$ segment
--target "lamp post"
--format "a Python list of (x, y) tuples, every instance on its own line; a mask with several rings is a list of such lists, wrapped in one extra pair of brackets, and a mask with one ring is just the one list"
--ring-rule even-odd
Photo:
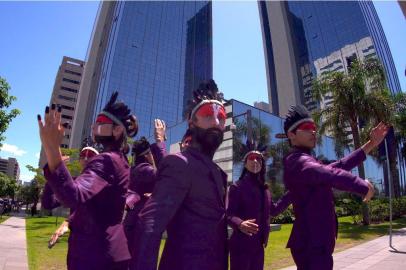
[(389, 189), (389, 206), (390, 214), (389, 218), (390, 218), (389, 237), (389, 247), (393, 249), (393, 250), (397, 250), (392, 246), (392, 215), (393, 209), (392, 202), (393, 186), (392, 179), (390, 171), (389, 157), (388, 152), (387, 140), (386, 137), (384, 141), (385, 143), (385, 149), (386, 159), (387, 173)]

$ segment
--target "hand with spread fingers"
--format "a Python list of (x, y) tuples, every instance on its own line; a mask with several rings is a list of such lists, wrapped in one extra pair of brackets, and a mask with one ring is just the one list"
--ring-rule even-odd
[(57, 167), (62, 160), (62, 156), (60, 148), (64, 134), (64, 128), (61, 124), (61, 107), (56, 108), (55, 104), (52, 104), (51, 109), (47, 106), (45, 110), (45, 116), (43, 122), (40, 115), (37, 116), (38, 122), (41, 141), (48, 161), (48, 165), (51, 172)]
[(166, 140), (166, 125), (164, 121), (160, 119), (155, 119), (154, 122), (155, 126), (155, 130), (154, 133), (156, 142), (162, 142)]
[(390, 128), (390, 126), (382, 122), (380, 122), (377, 126), (372, 129), (370, 133), (370, 139), (362, 148), (367, 155), (370, 152), (380, 144), (384, 139), (388, 132)]

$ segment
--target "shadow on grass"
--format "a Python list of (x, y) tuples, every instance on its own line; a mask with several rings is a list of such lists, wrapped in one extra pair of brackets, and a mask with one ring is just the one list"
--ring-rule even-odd
[[(378, 235), (384, 235), (388, 234), (389, 227), (389, 223), (387, 222), (380, 224), (372, 224), (368, 226), (362, 225), (355, 225), (348, 221), (341, 221), (339, 224), (339, 233), (341, 238), (350, 238), (356, 240), (360, 240), (364, 239), (369, 236)], [(400, 229), (406, 226), (406, 217), (393, 221), (393, 229)]]
[(25, 229), (30, 230), (35, 230), (48, 229), (53, 226), (53, 227), (57, 228), (60, 224), (64, 219), (65, 218), (58, 218), (58, 222), (56, 225), (55, 218), (53, 220), (49, 220), (49, 217), (30, 217), (25, 219), (30, 220), (30, 225)]

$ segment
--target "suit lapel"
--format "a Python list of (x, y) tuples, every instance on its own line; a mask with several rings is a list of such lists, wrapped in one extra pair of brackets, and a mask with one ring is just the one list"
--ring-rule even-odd
[(224, 208), (225, 206), (225, 199), (227, 175), (211, 160), (206, 156), (198, 151), (192, 148), (187, 149), (194, 157), (203, 162), (208, 169), (209, 169), (210, 175), (210, 181), (213, 181), (216, 187), (218, 198), (220, 203)]

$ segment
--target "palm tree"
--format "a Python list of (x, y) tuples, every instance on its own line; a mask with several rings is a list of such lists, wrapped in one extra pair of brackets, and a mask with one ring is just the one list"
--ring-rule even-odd
[[(324, 75), (314, 81), (312, 90), (313, 96), (316, 100), (323, 102), (327, 95), (331, 97), (331, 104), (322, 108), (313, 114), (314, 119), (320, 126), (320, 133), (330, 133), (335, 139), (338, 145), (356, 149), (362, 146), (361, 135), (364, 127), (373, 126), (380, 121), (390, 121), (390, 116), (394, 106), (389, 93), (385, 87), (385, 76), (382, 68), (378, 60), (374, 58), (370, 58), (364, 62), (358, 61), (353, 62), (350, 67), (348, 73), (338, 72), (331, 72)], [(363, 205), (363, 224), (370, 224), (367, 204)], [(358, 166), (359, 177), (365, 178), (365, 173), (364, 164)], [(353, 137), (349, 138), (348, 133)]]

